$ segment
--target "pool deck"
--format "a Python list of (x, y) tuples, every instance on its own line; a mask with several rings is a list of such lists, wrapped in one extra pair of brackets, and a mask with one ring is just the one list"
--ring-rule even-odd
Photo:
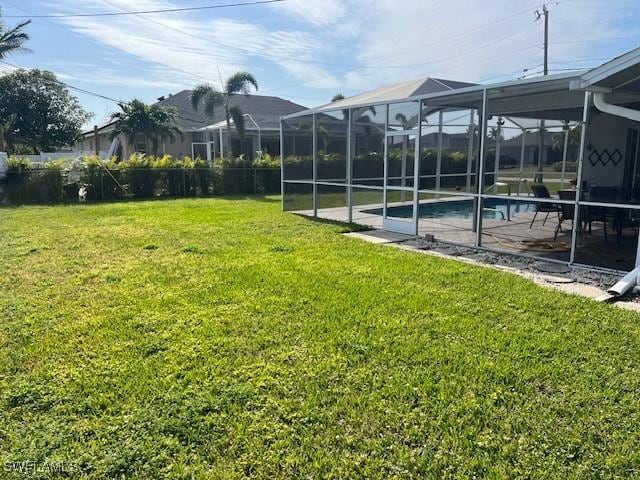
[[(503, 252), (568, 262), (570, 257), (571, 233), (571, 222), (564, 222), (555, 242), (554, 235), (558, 222), (558, 216), (552, 213), (545, 222), (546, 214), (540, 213), (530, 229), (534, 213), (525, 211), (513, 214), (510, 220), (483, 218), (483, 223), (481, 244), (484, 248)], [(603, 225), (594, 223), (591, 235), (584, 231), (579, 231), (576, 255), (576, 263), (617, 270), (628, 271), (634, 268), (637, 236), (630, 230), (624, 230), (619, 246), (616, 241), (616, 235), (612, 227), (608, 227), (608, 241), (605, 243)], [(418, 223), (418, 235), (439, 241), (473, 247), (476, 239), (472, 218), (453, 217), (420, 217)], [(383, 229), (383, 216), (370, 211), (382, 208), (382, 203), (353, 206), (352, 222), (376, 229)], [(320, 208), (317, 217), (347, 223), (349, 216), (348, 207)], [(447, 201), (459, 201), (468, 197), (457, 197), (420, 201), (421, 205), (427, 203), (441, 203)], [(313, 216), (313, 210), (294, 212), (306, 216)], [(409, 205), (408, 202), (389, 203), (389, 207)]]

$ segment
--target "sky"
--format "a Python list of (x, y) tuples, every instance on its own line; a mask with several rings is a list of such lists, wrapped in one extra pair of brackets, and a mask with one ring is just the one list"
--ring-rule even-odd
[[(183, 12), (93, 17), (35, 18), (28, 27), (30, 52), (16, 53), (6, 60), (22, 67), (50, 70), (68, 84), (123, 102), (135, 98), (153, 103), (158, 97), (206, 83), (215, 85), (237, 70), (248, 70), (258, 79), (261, 94), (279, 96), (308, 107), (325, 104), (338, 92), (347, 96), (387, 84), (429, 76), (478, 83), (508, 80), (541, 73), (543, 58), (543, 23), (536, 20), (535, 11), (542, 7), (539, 0), (287, 0), (273, 3)], [(640, 6), (637, 0), (559, 0), (547, 3), (550, 14), (550, 73), (597, 66), (640, 45)], [(11, 26), (34, 15), (59, 15), (153, 10), (226, 4), (248, 0), (9, 0), (0, 0), (5, 24)], [(74, 91), (84, 108), (95, 115), (86, 126), (105, 123), (118, 106), (114, 101)]]

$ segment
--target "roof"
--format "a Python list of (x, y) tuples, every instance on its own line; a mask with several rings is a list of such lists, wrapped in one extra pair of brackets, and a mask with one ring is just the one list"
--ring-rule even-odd
[(476, 84), (428, 77), (418, 79), (384, 86), (369, 91), (324, 105), (317, 108), (319, 110), (325, 110), (346, 107), (358, 104), (372, 104), (405, 99), (413, 96), (453, 90), (472, 86)]
[[(245, 113), (245, 115), (250, 115), (251, 118), (245, 118), (245, 130), (256, 130), (258, 129), (251, 120), (255, 121), (260, 130), (278, 130), (279, 132), (281, 114), (270, 114), (266, 113), (262, 114), (258, 113)], [(208, 124), (200, 129), (209, 129), (226, 128), (226, 118), (215, 123)], [(233, 119), (231, 119), (231, 124), (234, 124)]]
[[(289, 115), (284, 118), (290, 118), (333, 110), (367, 106), (379, 103), (406, 101), (416, 101), (422, 99), (433, 99), (437, 103), (448, 106), (458, 106), (468, 108), (478, 108), (482, 101), (483, 92), (487, 89), (491, 89), (493, 94), (502, 95), (508, 91), (511, 96), (538, 94), (555, 91), (569, 91), (569, 84), (587, 71), (576, 71), (565, 73), (534, 77), (490, 84), (473, 84), (436, 79), (430, 79), (451, 87), (438, 90), (429, 91), (428, 85), (413, 95), (402, 96), (412, 89), (411, 85), (416, 86), (416, 81), (397, 84), (379, 88), (374, 90), (315, 108)], [(579, 94), (575, 97), (580, 97), (580, 105), (582, 105), (582, 98)], [(576, 102), (572, 101), (572, 106)]]
[[(108, 133), (112, 131), (115, 125), (115, 121), (111, 121), (98, 126), (98, 132), (99, 134), (104, 133)], [(94, 132), (94, 128), (92, 128), (82, 132), (82, 137), (92, 136)]]
[[(292, 102), (279, 97), (262, 95), (233, 95), (230, 100), (230, 106), (237, 106), (246, 114), (251, 115), (260, 126), (267, 128), (273, 122), (279, 129), (279, 117), (305, 110), (307, 107)], [(225, 121), (225, 113), (222, 107), (215, 110), (212, 117), (206, 116), (201, 109), (195, 111), (191, 104), (191, 90), (184, 90), (176, 94), (170, 95), (156, 104), (177, 108), (181, 127), (185, 130), (196, 130), (214, 124)], [(247, 128), (250, 128), (251, 121), (247, 121)]]
[(572, 84), (572, 88), (593, 90), (600, 89), (611, 92), (622, 90), (632, 93), (640, 93), (640, 48), (636, 48), (605, 63), (587, 72), (578, 80)]
[[(234, 95), (230, 101), (230, 106), (237, 106), (246, 114), (250, 114), (262, 129), (279, 129), (279, 117), (306, 110), (308, 108), (279, 97), (263, 95)], [(175, 94), (170, 95), (155, 104), (177, 108), (179, 125), (183, 130), (188, 131), (198, 130), (204, 127), (221, 122), (226, 122), (224, 108), (221, 107), (215, 110), (213, 117), (206, 116), (202, 110), (196, 111), (191, 106), (191, 90), (183, 90)], [(100, 133), (111, 131), (115, 122), (108, 122), (98, 128)], [(93, 128), (82, 133), (84, 137), (93, 135)], [(247, 129), (253, 128), (253, 124), (247, 119)]]

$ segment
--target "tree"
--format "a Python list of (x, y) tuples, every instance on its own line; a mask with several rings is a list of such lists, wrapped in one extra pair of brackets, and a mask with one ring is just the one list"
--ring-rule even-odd
[[(24, 30), (25, 27), (31, 23), (31, 20), (24, 21), (12, 28), (8, 29), (0, 19), (0, 59), (4, 59), (9, 54), (29, 50), (24, 47), (24, 43), (29, 40), (29, 36)], [(0, 126), (0, 151), (5, 152), (5, 142), (4, 133), (12, 123), (4, 121)]]
[(497, 127), (491, 127), (488, 135), (490, 139), (497, 141), (498, 139), (502, 142), (504, 141), (504, 137), (501, 130)]
[(345, 99), (345, 97), (342, 93), (338, 93), (334, 95), (331, 100), (331, 103)]
[(183, 133), (178, 124), (176, 108), (170, 107), (165, 107), (157, 104), (149, 105), (138, 99), (134, 99), (129, 102), (119, 104), (121, 111), (111, 114), (111, 120), (116, 122), (111, 135), (112, 139), (121, 134), (125, 135), (131, 145), (135, 145), (136, 138), (143, 135), (146, 153), (157, 155), (159, 146), (166, 139), (173, 141), (179, 136), (183, 139)]
[(227, 127), (226, 150), (228, 158), (232, 157), (231, 144), (231, 120), (233, 120), (236, 130), (241, 140), (243, 140), (245, 132), (244, 119), (244, 115), (241, 109), (237, 106), (231, 106), (230, 102), (233, 97), (240, 94), (249, 95), (252, 87), (257, 91), (258, 87), (257, 81), (251, 73), (243, 71), (238, 71), (226, 80), (223, 92), (218, 91), (213, 85), (207, 84), (198, 85), (193, 91), (191, 95), (191, 100), (193, 108), (197, 111), (201, 104), (204, 106), (204, 112), (208, 117), (213, 117), (216, 107), (224, 106)]
[(567, 129), (554, 135), (552, 139), (552, 145), (553, 149), (558, 150), (564, 150), (565, 135), (568, 131), (568, 146), (575, 146), (580, 144), (581, 136), (581, 132), (580, 127), (567, 127)]
[(377, 114), (376, 107), (374, 106), (368, 106), (355, 110), (354, 123), (363, 128), (365, 135), (365, 146), (368, 151), (370, 148), (370, 138), (372, 131), (373, 120), (369, 115), (370, 112), (374, 119)]
[(9, 153), (34, 153), (50, 150), (75, 143), (81, 132), (81, 127), (92, 116), (82, 109), (77, 98), (71, 95), (65, 85), (59, 82), (52, 72), (36, 70), (18, 70), (0, 77), (0, 125), (9, 127), (5, 134)]

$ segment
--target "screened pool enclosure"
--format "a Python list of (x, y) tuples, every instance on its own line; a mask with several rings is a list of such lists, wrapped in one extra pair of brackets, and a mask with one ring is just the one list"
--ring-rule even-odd
[(282, 118), (281, 126), (283, 209), (309, 216), (364, 225), (444, 242), (534, 257), (549, 261), (626, 271), (636, 266), (640, 220), (640, 175), (638, 158), (640, 149), (640, 55), (637, 49), (594, 70), (487, 85), (474, 85), (429, 78), (387, 87)]

